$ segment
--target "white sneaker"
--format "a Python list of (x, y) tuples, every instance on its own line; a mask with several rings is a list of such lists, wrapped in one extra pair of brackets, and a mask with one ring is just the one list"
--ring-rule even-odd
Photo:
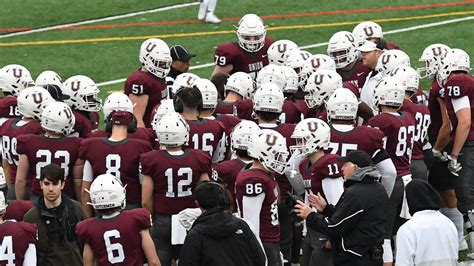
[(222, 21), (219, 18), (212, 13), (208, 12), (210, 13), (207, 13), (205, 21), (209, 23), (219, 23)]
[(198, 20), (204, 20), (206, 16), (207, 6), (202, 3), (201, 2), (199, 9), (198, 16)]
[(464, 238), (459, 244), (459, 251), (469, 250), (468, 249), (468, 245), (466, 240)]

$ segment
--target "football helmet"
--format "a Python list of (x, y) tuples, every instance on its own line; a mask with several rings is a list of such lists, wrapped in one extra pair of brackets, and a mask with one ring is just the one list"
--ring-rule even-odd
[(285, 65), (286, 62), (290, 53), (294, 51), (298, 51), (299, 49), (297, 45), (297, 44), (290, 40), (279, 40), (271, 44), (267, 51), (269, 62), (270, 64), (281, 65)]
[(419, 86), (419, 81), (420, 77), (417, 71), (411, 67), (409, 66), (399, 66), (392, 70), (389, 75), (397, 78), (401, 81), (403, 86), (405, 90), (409, 92), (414, 93), (418, 90)]
[(45, 130), (51, 131), (55, 133), (66, 135), (70, 135), (74, 130), (75, 121), (75, 117), (70, 107), (66, 104), (62, 102), (52, 102), (42, 111), (41, 118), (41, 127)]
[(286, 166), (286, 159), (288, 155), (286, 144), (286, 139), (278, 132), (274, 130), (268, 129), (261, 129), (253, 133), (250, 137), (250, 141), (247, 149), (249, 156), (259, 161), (267, 171), (272, 172), (276, 172), (282, 175), (285, 170)]
[(331, 70), (336, 71), (336, 64), (332, 58), (327, 55), (321, 54), (317, 54), (310, 56), (304, 63), (302, 68), (299, 82), (299, 86), (302, 88), (306, 85), (307, 79), (315, 72), (320, 69), (327, 69)]
[[(4, 214), (6, 211), (8, 205), (7, 204), (4, 193), (2, 192), (0, 192), (0, 214)], [(3, 169), (2, 170), (3, 172)]]
[(357, 115), (358, 108), (359, 102), (357, 98), (351, 90), (344, 88), (337, 88), (329, 98), (326, 103), (327, 113), (329, 122), (333, 119), (340, 120), (349, 120), (351, 121), (356, 119)]
[(285, 74), (286, 83), (283, 89), (283, 93), (287, 93), (292, 94), (297, 92), (298, 90), (298, 76), (296, 72), (291, 67), (285, 66), (280, 66), (283, 70)]
[(36, 120), (40, 120), (42, 111), (51, 103), (55, 101), (47, 90), (41, 87), (34, 86), (36, 87), (31, 87), (26, 90), (22, 90), (17, 97), (17, 105), (19, 113), (25, 118), (32, 118)]
[(215, 109), (217, 105), (218, 95), (217, 89), (215, 85), (209, 80), (204, 78), (199, 78), (201, 79), (196, 80), (195, 85), (199, 90), (201, 92), (202, 98), (203, 108), (206, 109)]
[(418, 73), (420, 74), (420, 78), (424, 78), (427, 77), (432, 80), (436, 79), (436, 75), (440, 66), (440, 61), (443, 56), (450, 49), (447, 45), (441, 44), (432, 44), (425, 48), (419, 60), (419, 61), (424, 63), (425, 66), (417, 69)]
[(454, 48), (446, 52), (446, 53), (442, 58), (440, 62), (440, 67), (437, 74), (437, 80), (440, 85), (445, 85), (452, 71), (463, 71), (469, 73), (471, 69), (470, 66), (470, 58), (468, 54), (464, 51), (460, 49)]
[(133, 113), (134, 106), (132, 102), (129, 97), (125, 94), (121, 92), (114, 92), (108, 96), (105, 101), (103, 105), (104, 120), (105, 119), (107, 119), (112, 112), (119, 111), (123, 111), (131, 113)]
[(185, 145), (187, 145), (189, 138), (189, 126), (185, 119), (178, 113), (167, 113), (159, 120), (154, 128), (158, 141), (161, 146), (170, 147), (175, 147)]
[(173, 96), (176, 96), (182, 89), (187, 88), (191, 88), (195, 85), (196, 81), (200, 79), (199, 76), (196, 75), (192, 73), (187, 72), (181, 74), (177, 76), (172, 86), (172, 90)]
[(321, 106), (332, 94), (337, 88), (341, 88), (343, 86), (342, 77), (335, 71), (322, 69), (317, 71), (310, 76), (306, 85), (304, 91), (308, 93), (305, 97), (305, 101), (308, 107), (312, 108)]
[(69, 99), (64, 100), (65, 103), (78, 110), (91, 112), (95, 112), (99, 111), (102, 106), (102, 99), (99, 98), (99, 89), (96, 85), (94, 81), (88, 77), (83, 75), (76, 75), (67, 79), (63, 84), (62, 89), (63, 94), (69, 96)]
[(403, 104), (405, 92), (404, 88), (401, 81), (397, 78), (390, 76), (386, 76), (376, 84), (374, 96), (374, 104), (377, 108), (378, 106), (383, 105), (391, 107), (400, 108)]
[(176, 113), (174, 106), (173, 100), (171, 99), (164, 99), (166, 100), (162, 100), (159, 106), (156, 111), (154, 116), (151, 122), (152, 128), (155, 128), (157, 124), (165, 114), (170, 113)]
[(330, 128), (328, 124), (322, 120), (315, 118), (308, 118), (299, 122), (296, 126), (291, 136), (291, 138), (295, 139), (297, 144), (290, 147), (292, 153), (299, 149), (300, 154), (307, 156), (313, 153), (326, 148), (329, 146), (330, 138)]
[(301, 78), (300, 78), (303, 66), (306, 60), (312, 56), (312, 54), (306, 51), (301, 50), (299, 51), (294, 51), (290, 53), (286, 62), (286, 66), (288, 66), (294, 69), (298, 76), (299, 82), (300, 83)]
[(238, 43), (241, 48), (248, 52), (256, 52), (260, 50), (264, 46), (267, 29), (263, 22), (261, 18), (255, 14), (247, 14), (242, 17), (238, 23), (237, 27), (236, 32), (238, 39)]
[(357, 45), (354, 35), (350, 32), (346, 31), (338, 31), (330, 38), (327, 50), (327, 54), (333, 59), (336, 64), (336, 68), (343, 68), (355, 61), (358, 57), (358, 53), (356, 49)]
[(243, 120), (235, 126), (231, 134), (231, 147), (234, 151), (238, 149), (243, 150), (247, 150), (250, 142), (250, 136), (254, 133), (261, 129), (259, 127), (255, 122), (248, 120)]
[(248, 73), (242, 72), (235, 72), (229, 77), (225, 86), (225, 92), (230, 91), (232, 91), (242, 96), (243, 99), (247, 99), (250, 98), (254, 90), (254, 82), (252, 78)]
[(148, 72), (159, 78), (165, 78), (168, 74), (170, 70), (171, 66), (172, 60), (169, 47), (164, 41), (160, 39), (152, 38), (153, 39), (148, 39), (143, 42), (140, 49), (139, 60)]
[(364, 42), (366, 40), (370, 38), (383, 38), (383, 34), (382, 27), (378, 24), (374, 22), (370, 21), (366, 21), (359, 24), (354, 28), (352, 33), (356, 39), (358, 46), (361, 46)]
[(35, 81), (35, 85), (43, 87), (48, 85), (52, 85), (56, 86), (61, 89), (62, 87), (62, 79), (56, 72), (48, 70), (47, 71), (43, 71), (43, 72), (39, 74)]
[(375, 70), (382, 74), (384, 76), (388, 75), (390, 71), (399, 66), (410, 66), (410, 59), (408, 55), (404, 52), (400, 50), (386, 50), (378, 59), (377, 64)]
[(269, 64), (261, 69), (258, 73), (256, 78), (256, 82), (257, 88), (259, 88), (265, 83), (272, 83), (276, 84), (282, 91), (284, 88), (286, 83), (284, 70), (278, 65)]
[(108, 174), (103, 174), (96, 177), (92, 183), (88, 192), (90, 195), (91, 202), (87, 204), (92, 206), (96, 210), (101, 210), (112, 209), (118, 207), (124, 209), (126, 205), (126, 190), (119, 178), (115, 177), (114, 175)]
[(284, 95), (282, 91), (276, 84), (270, 83), (265, 83), (259, 88), (258, 88), (253, 97), (253, 110), (256, 111), (270, 112), (277, 113), (281, 113), (283, 105), (284, 99)]
[(16, 64), (11, 64), (3, 67), (0, 71), (0, 87), (3, 92), (11, 93), (13, 96), (17, 96), (22, 90), (29, 87), (34, 86), (34, 82), (29, 71), (24, 67), (20, 65)]

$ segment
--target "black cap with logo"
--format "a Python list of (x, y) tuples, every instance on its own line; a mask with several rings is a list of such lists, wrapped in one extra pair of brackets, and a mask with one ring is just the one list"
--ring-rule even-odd
[(171, 47), (170, 46), (170, 50), (171, 56), (173, 61), (179, 60), (180, 61), (186, 62), (191, 60), (195, 55), (190, 54), (183, 46), (179, 45), (175, 45)]

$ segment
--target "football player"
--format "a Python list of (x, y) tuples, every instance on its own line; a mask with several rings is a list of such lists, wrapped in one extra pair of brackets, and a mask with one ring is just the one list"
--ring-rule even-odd
[(150, 234), (150, 229), (152, 225), (151, 216), (147, 209), (141, 208), (125, 211), (121, 211), (125, 208), (126, 202), (126, 190), (118, 178), (110, 174), (103, 174), (95, 178), (88, 191), (91, 201), (90, 203), (96, 212), (97, 217), (84, 220), (80, 222), (76, 225), (76, 233), (78, 238), (84, 245), (83, 257), (84, 265), (92, 266), (97, 264), (102, 265), (112, 265), (116, 264), (129, 265), (143, 265), (145, 256), (147, 260), (148, 265), (160, 265), (153, 241)]
[(391, 237), (396, 234), (397, 228), (404, 221), (400, 221), (399, 217), (406, 219), (410, 217), (406, 208), (402, 208), (404, 204), (404, 186), (411, 181), (411, 175), (410, 162), (416, 125), (416, 121), (412, 114), (399, 111), (403, 103), (405, 92), (404, 88), (400, 80), (394, 77), (386, 76), (377, 85), (375, 89), (375, 106), (380, 109), (380, 114), (373, 117), (368, 123), (369, 126), (379, 128), (384, 134), (386, 139), (385, 148), (395, 166), (397, 172), (397, 176), (393, 190), (390, 199), (390, 208), (387, 212), (386, 234), (384, 242), (384, 263), (391, 263), (393, 259), (390, 242)]
[(63, 101), (70, 98), (66, 94), (65, 96), (62, 92), (62, 88), (63, 84), (61, 77), (55, 72), (54, 71), (46, 70), (39, 74), (35, 81), (35, 85), (38, 86), (45, 88), (51, 95), (56, 101)]
[(67, 104), (60, 102), (52, 102), (43, 111), (41, 117), (41, 128), (46, 132), (42, 135), (26, 134), (17, 137), (17, 152), (19, 155), (19, 162), (16, 177), (15, 189), (17, 200), (29, 199), (35, 201), (43, 194), (40, 185), (40, 179), (42, 168), (47, 165), (54, 163), (61, 166), (64, 170), (64, 178), (65, 182), (64, 191), (72, 198), (80, 200), (81, 192), (82, 174), (84, 162), (79, 159), (79, 147), (82, 139), (77, 137), (66, 137), (73, 132), (75, 119), (71, 109)]
[[(285, 65), (290, 67), (294, 69), (298, 76), (298, 87), (303, 88), (306, 81), (307, 76), (303, 76), (303, 68), (307, 60), (314, 56), (310, 53), (306, 51), (302, 50), (296, 50), (289, 53), (288, 58), (286, 61)], [(329, 66), (331, 65), (329, 61)]]
[(296, 99), (296, 94), (298, 91), (298, 77), (295, 71), (291, 68), (287, 66), (281, 66), (284, 72), (285, 76), (284, 76), (286, 81), (282, 90), (285, 98), (284, 103), (282, 109), (282, 113), (279, 118), (281, 123), (298, 123), (301, 119), (303, 115), (300, 107), (301, 103)]
[(201, 0), (198, 15), (198, 19), (210, 23), (220, 23), (221, 21), (214, 13), (217, 4), (217, 0)]
[(29, 71), (24, 67), (20, 65), (12, 64), (13, 65), (8, 65), (0, 69), (0, 88), (5, 96), (0, 98), (0, 126), (9, 118), (15, 118), (21, 116), (18, 111), (16, 98), (21, 91), (30, 86), (34, 84)]
[(225, 86), (225, 97), (223, 100), (219, 100), (215, 110), (215, 114), (232, 114), (241, 117), (239, 118), (251, 116), (252, 110), (252, 106), (251, 101), (243, 101), (252, 97), (254, 90), (254, 82), (252, 78), (249, 74), (242, 72), (234, 72), (229, 78)]
[(140, 49), (139, 60), (141, 64), (140, 68), (129, 75), (125, 83), (124, 92), (128, 95), (135, 106), (134, 110), (134, 114), (137, 119), (137, 123), (138, 127), (151, 127), (151, 112), (154, 106), (158, 104), (163, 99), (168, 98), (165, 78), (169, 72), (172, 61), (168, 45), (162, 39), (147, 39), (142, 44)]
[(4, 220), (24, 221), (23, 220), (23, 219), (25, 215), (30, 209), (34, 207), (35, 202), (28, 200), (7, 200), (7, 209), (4, 215)]
[(310, 113), (309, 117), (313, 117), (321, 119), (324, 121), (327, 121), (327, 117), (326, 110), (324, 105), (327, 100), (337, 88), (341, 88), (343, 85), (341, 76), (335, 71), (329, 70), (321, 69), (312, 74), (309, 78), (304, 90), (307, 94), (305, 97), (305, 101), (308, 108), (310, 108)]
[(285, 138), (275, 130), (261, 129), (251, 135), (247, 151), (249, 156), (253, 159), (251, 166), (246, 170), (240, 172), (237, 177), (235, 186), (236, 198), (240, 216), (251, 224), (255, 229), (261, 240), (267, 257), (268, 265), (282, 265), (280, 254), (280, 248), (278, 242), (280, 239), (280, 228), (278, 206), (278, 202), (280, 194), (277, 183), (273, 177), (272, 173), (276, 172), (281, 174), (285, 171), (286, 162), (284, 158), (288, 155)]
[(5, 214), (8, 208), (10, 208), (6, 203), (5, 196), (0, 191), (0, 249), (4, 252), (0, 258), (0, 264), (5, 265), (36, 265), (37, 260), (36, 255), (37, 230), (35, 224), (28, 223), (20, 221), (18, 222), (6, 219)]
[(236, 72), (244, 72), (250, 74), (254, 80), (257, 74), (260, 69), (269, 64), (267, 53), (268, 48), (273, 42), (272, 40), (266, 37), (267, 30), (261, 18), (255, 14), (247, 14), (242, 17), (238, 23), (236, 31), (238, 38), (238, 42), (223, 44), (218, 46), (215, 52), (215, 67), (211, 76), (213, 76), (218, 73), (232, 74)]
[[(344, 188), (341, 168), (343, 164), (336, 160), (339, 156), (334, 154), (325, 154), (324, 149), (328, 147), (330, 140), (330, 127), (322, 120), (315, 118), (307, 118), (298, 123), (294, 130), (291, 138), (295, 139), (296, 145), (290, 147), (293, 153), (304, 158), (297, 167), (305, 182), (306, 186), (307, 194), (316, 194), (321, 193), (325, 199), (333, 204), (337, 203), (344, 190)], [(303, 249), (303, 257), (304, 265), (332, 265), (332, 255), (330, 249), (330, 244), (328, 237), (308, 227), (308, 231), (304, 240)]]
[(280, 66), (285, 65), (290, 53), (299, 50), (298, 45), (292, 41), (290, 40), (278, 40), (271, 44), (267, 51), (269, 63), (271, 64), (280, 65)]
[(63, 101), (72, 108), (76, 121), (73, 135), (83, 138), (87, 137), (91, 132), (97, 130), (98, 126), (98, 112), (102, 105), (102, 99), (99, 98), (99, 90), (94, 81), (87, 76), (78, 75), (68, 78), (63, 84), (62, 93), (69, 98)]
[(182, 116), (176, 113), (171, 113), (163, 116), (155, 128), (159, 143), (163, 149), (149, 152), (141, 155), (140, 159), (141, 167), (141, 172), (144, 176), (142, 187), (142, 206), (148, 209), (154, 216), (153, 239), (162, 265), (170, 266), (173, 259), (177, 259), (181, 246), (184, 242), (184, 236), (177, 230), (180, 225), (175, 215), (187, 208), (195, 208), (194, 198), (192, 191), (200, 180), (208, 180), (211, 175), (211, 157), (207, 152), (197, 149), (183, 149), (189, 139), (190, 128)]
[(17, 147), (17, 139), (20, 135), (27, 134), (42, 134), (43, 130), (39, 122), (41, 113), (45, 107), (55, 101), (43, 87), (32, 87), (27, 90), (23, 90), (18, 94), (17, 101), (18, 110), (22, 118), (11, 118), (2, 125), (0, 136), (2, 136), (2, 164), (5, 177), (7, 182), (8, 190), (7, 199), (16, 199), (14, 186), (17, 168), (19, 161), (19, 156), (16, 149)]
[(358, 45), (359, 46), (363, 44), (365, 40), (371, 41), (377, 44), (381, 44), (385, 49), (400, 49), (398, 45), (392, 42), (386, 41), (383, 37), (383, 33), (382, 29), (380, 25), (374, 22), (370, 21), (365, 21), (355, 26), (353, 30), (353, 34), (356, 38)]
[(94, 178), (102, 174), (112, 174), (118, 178), (126, 185), (127, 195), (127, 209), (139, 208), (141, 203), (141, 177), (139, 174), (139, 165), (140, 155), (144, 153), (152, 150), (150, 143), (137, 139), (128, 137), (129, 134), (135, 132), (137, 124), (133, 113), (125, 111), (114, 111), (111, 116), (106, 126), (106, 130), (111, 132), (110, 137), (85, 139), (81, 144), (79, 157), (85, 161), (83, 173), (82, 194), (81, 198), (84, 211), (87, 217), (92, 217), (91, 209), (87, 203), (90, 201), (89, 195), (86, 190), (89, 189)]

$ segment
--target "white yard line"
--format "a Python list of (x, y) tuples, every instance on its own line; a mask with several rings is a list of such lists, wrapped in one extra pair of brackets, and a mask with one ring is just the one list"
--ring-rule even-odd
[(0, 35), (0, 39), (3, 39), (11, 37), (30, 34), (35, 33), (48, 31), (66, 27), (83, 25), (113, 20), (131, 17), (147, 14), (165, 11), (186, 7), (190, 6), (194, 6), (199, 4), (199, 2), (194, 2), (190, 3), (179, 4), (148, 10), (140, 11), (118, 15), (88, 20), (78, 22), (52, 26), (45, 27), (18, 32), (9, 33), (9, 34)]

